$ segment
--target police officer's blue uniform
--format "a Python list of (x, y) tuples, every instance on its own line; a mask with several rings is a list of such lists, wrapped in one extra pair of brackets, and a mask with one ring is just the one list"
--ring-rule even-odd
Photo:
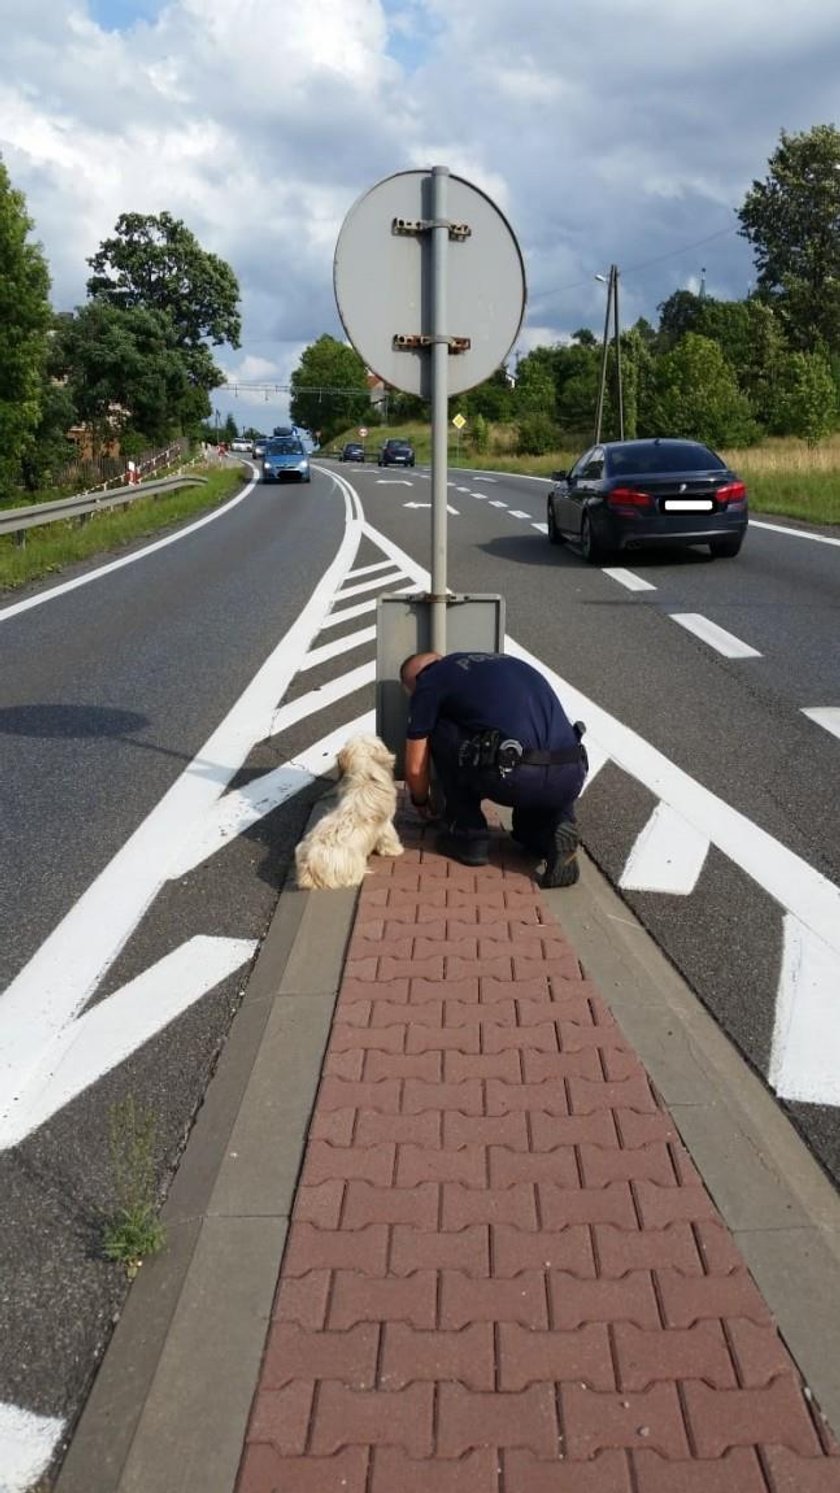
[[(417, 677), (411, 702), (407, 732), (409, 739), (429, 739), (435, 770), (445, 796), (445, 816), (451, 834), (468, 838), (486, 836), (487, 823), (481, 808), (482, 797), (513, 808), (513, 835), (535, 854), (549, 858), (556, 849), (558, 826), (574, 824), (574, 805), (586, 776), (586, 757), (579, 744), (580, 732), (569, 720), (552, 689), (538, 671), (523, 661), (503, 654), (452, 653), (426, 666)], [(494, 731), (522, 746), (524, 759), (504, 774), (494, 765), (476, 766), (464, 761), (466, 744), (483, 732)], [(562, 759), (532, 764), (529, 755)]]

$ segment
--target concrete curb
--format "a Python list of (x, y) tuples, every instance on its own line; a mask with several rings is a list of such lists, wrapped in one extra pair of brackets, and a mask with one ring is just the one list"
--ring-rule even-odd
[[(56, 1493), (172, 1493), (188, 1487), (207, 1493), (233, 1493), (306, 1137), (356, 905), (356, 891), (310, 894), (285, 889), (164, 1209), (170, 1242), (164, 1254), (146, 1265), (132, 1288), (56, 1485)], [(780, 1108), (598, 870), (582, 855), (583, 875), (577, 888), (544, 894), (547, 904), (610, 1005), (671, 1110), (682, 1137), (750, 1267), (811, 1390), (830, 1423), (840, 1426), (840, 1199)]]
[(171, 1493), (187, 1487), (207, 1493), (231, 1493), (237, 1474), (299, 1172), (356, 906), (357, 890), (312, 894), (284, 889), (162, 1213), (169, 1237), (164, 1253), (146, 1263), (131, 1290), (62, 1467), (55, 1493)]

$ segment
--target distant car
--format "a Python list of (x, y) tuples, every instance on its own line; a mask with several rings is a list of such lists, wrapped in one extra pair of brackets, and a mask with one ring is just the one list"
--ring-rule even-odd
[(707, 544), (713, 557), (736, 557), (748, 525), (747, 486), (716, 452), (698, 442), (680, 439), (658, 438), (620, 442), (607, 442), (592, 447), (567, 471), (555, 472), (547, 501), (547, 530), (550, 543), (562, 544), (569, 540), (578, 545), (585, 559), (597, 565), (608, 552), (654, 546), (688, 546)]
[(339, 459), (343, 461), (364, 463), (365, 458), (365, 452), (364, 447), (359, 443), (351, 442), (345, 444), (342, 449)]
[(231, 450), (235, 452), (240, 452), (251, 453), (252, 447), (252, 443), (250, 439), (243, 437), (236, 437), (231, 442)]
[(311, 480), (309, 459), (301, 442), (295, 438), (282, 437), (271, 439), (266, 443), (262, 468), (262, 482), (281, 481), (287, 479), (294, 479), (308, 484)]
[(258, 436), (253, 439), (251, 446), (251, 455), (255, 458), (259, 458), (263, 456), (265, 451), (266, 445), (269, 438), (265, 436)]
[(403, 439), (387, 439), (381, 448), (376, 463), (381, 467), (394, 466), (415, 467), (415, 452), (410, 443)]

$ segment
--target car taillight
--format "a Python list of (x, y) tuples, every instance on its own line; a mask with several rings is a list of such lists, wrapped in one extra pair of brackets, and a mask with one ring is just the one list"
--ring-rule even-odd
[(620, 487), (611, 490), (607, 495), (608, 506), (620, 508), (649, 508), (653, 501), (650, 494), (630, 488)]
[(738, 481), (726, 485), (717, 490), (716, 496), (718, 503), (725, 506), (729, 504), (742, 503), (746, 501), (747, 495), (746, 485), (742, 482)]

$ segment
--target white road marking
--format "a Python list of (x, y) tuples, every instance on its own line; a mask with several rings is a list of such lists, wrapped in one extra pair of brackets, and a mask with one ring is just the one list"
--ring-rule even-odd
[(8, 1403), (0, 1402), (0, 1493), (26, 1493), (47, 1469), (65, 1425), (64, 1419), (41, 1416)]
[(530, 514), (524, 511), (518, 510), (509, 510), (511, 516), (520, 519), (526, 520), (530, 519)]
[(95, 1082), (126, 1059), (223, 980), (250, 961), (258, 945), (258, 940), (195, 936), (66, 1027), (30, 1077), (25, 1094), (0, 1129), (0, 1147), (7, 1148), (21, 1142)]
[(505, 509), (509, 506), (506, 503), (500, 500), (494, 500), (490, 499), (489, 502), (489, 506), (501, 509)]
[(270, 737), (278, 735), (299, 721), (325, 708), (329, 705), (375, 681), (376, 666), (374, 661), (370, 661), (282, 706), (275, 711), (269, 732)]
[(641, 591), (658, 589), (653, 584), (629, 570), (621, 567), (603, 567), (603, 573), (621, 585), (632, 591)]
[(266, 738), (280, 700), (297, 671), (358, 548), (362, 524), (350, 490), (344, 489), (346, 508), (345, 531), (337, 553), (297, 619), (190, 764), (52, 932), (0, 998), (0, 1124), (17, 1105), (33, 1069), (44, 1061), (46, 1049), (59, 1039), (66, 1025), (84, 1009), (111, 964), (169, 875), (169, 865), (240, 768), (254, 744)]
[(683, 613), (681, 614), (669, 613), (670, 618), (703, 641), (719, 653), (728, 658), (737, 658), (760, 657), (760, 652), (700, 614)]
[(801, 713), (840, 739), (840, 707), (815, 707), (813, 708), (803, 708)]
[(456, 486), (455, 490), (462, 493), (469, 493), (469, 488), (464, 486)]
[(350, 580), (392, 568), (392, 561), (386, 560), (350, 570), (347, 575), (347, 579)]
[(608, 754), (600, 745), (590, 741), (588, 734), (584, 743), (586, 748), (588, 763), (588, 771), (581, 793), (581, 797), (590, 786), (600, 771), (609, 759)]
[(543, 522), (533, 522), (530, 526), (544, 535), (548, 533), (547, 523)]
[(754, 527), (768, 531), (832, 546), (840, 546), (840, 538), (813, 533), (777, 524), (765, 522), (750, 518), (749, 523), (750, 528)]
[[(688, 775), (661, 752), (606, 711), (508, 636), (505, 651), (534, 665), (551, 684), (571, 718), (586, 721), (588, 728), (585, 744), (592, 759), (596, 752), (620, 767), (683, 818), (696, 835), (709, 840), (806, 930), (808, 937), (825, 946), (829, 953), (815, 965), (816, 955), (812, 955), (808, 968), (825, 971), (829, 955), (840, 964), (840, 888), (776, 839)], [(407, 554), (363, 519), (363, 532), (407, 571), (421, 588), (428, 589), (431, 577)], [(831, 1074), (821, 1073), (811, 1086), (811, 1102), (836, 1102), (840, 1057), (838, 1053)], [(780, 1024), (774, 1045), (774, 1072), (786, 1072), (788, 1034), (798, 1031), (794, 1018)], [(834, 1052), (834, 1044), (840, 1042), (840, 1024), (837, 1020), (837, 978), (834, 974), (830, 1026), (822, 1025), (826, 1047)], [(787, 994), (792, 1006), (805, 999), (802, 981)], [(816, 988), (822, 989), (822, 974)]]
[[(410, 509), (431, 509), (432, 505), (431, 502), (422, 502), (410, 501), (403, 504), (404, 507)], [(460, 516), (460, 511), (447, 503), (447, 512), (456, 516)]]
[(399, 569), (395, 569), (392, 574), (384, 576), (380, 575), (372, 579), (350, 586), (345, 585), (338, 591), (335, 599), (343, 601), (353, 597), (383, 588), (401, 579), (406, 579), (405, 573)]
[(224, 516), (241, 503), (253, 492), (256, 483), (255, 479), (247, 484), (243, 491), (221, 507), (185, 527), (130, 554), (23, 600), (0, 609), (0, 623), (28, 610), (95, 581), (124, 567), (132, 564), (166, 547), (187, 537), (206, 525)]
[(405, 479), (377, 479), (377, 485), (397, 485), (412, 486), (413, 484), (411, 480)]
[(840, 1105), (840, 1023), (838, 1019), (838, 996), (840, 992), (840, 954), (789, 913), (784, 920), (784, 940), (768, 1078), (778, 1095), (793, 1101)]
[(664, 803), (659, 803), (639, 835), (631, 851), (619, 881), (621, 887), (629, 890), (650, 891), (688, 896), (695, 888), (710, 847), (708, 838), (685, 820), (675, 809)]
[(311, 650), (304, 658), (299, 666), (299, 672), (306, 672), (335, 657), (359, 647), (376, 638), (376, 626), (361, 629), (345, 637), (338, 639), (333, 642)]
[(472, 492), (470, 495), (474, 498), (481, 501), (488, 501), (489, 495), (485, 493), (477, 492)]
[(375, 712), (371, 710), (346, 723), (298, 754), (287, 763), (251, 781), (240, 789), (227, 794), (219, 803), (215, 815), (205, 821), (194, 844), (188, 846), (177, 868), (177, 876), (183, 876), (275, 809), (333, 769), (340, 749), (351, 736), (372, 733), (375, 729)]
[(323, 625), (323, 630), (340, 625), (344, 622), (375, 610), (377, 603), (377, 597), (354, 605), (332, 612)]

